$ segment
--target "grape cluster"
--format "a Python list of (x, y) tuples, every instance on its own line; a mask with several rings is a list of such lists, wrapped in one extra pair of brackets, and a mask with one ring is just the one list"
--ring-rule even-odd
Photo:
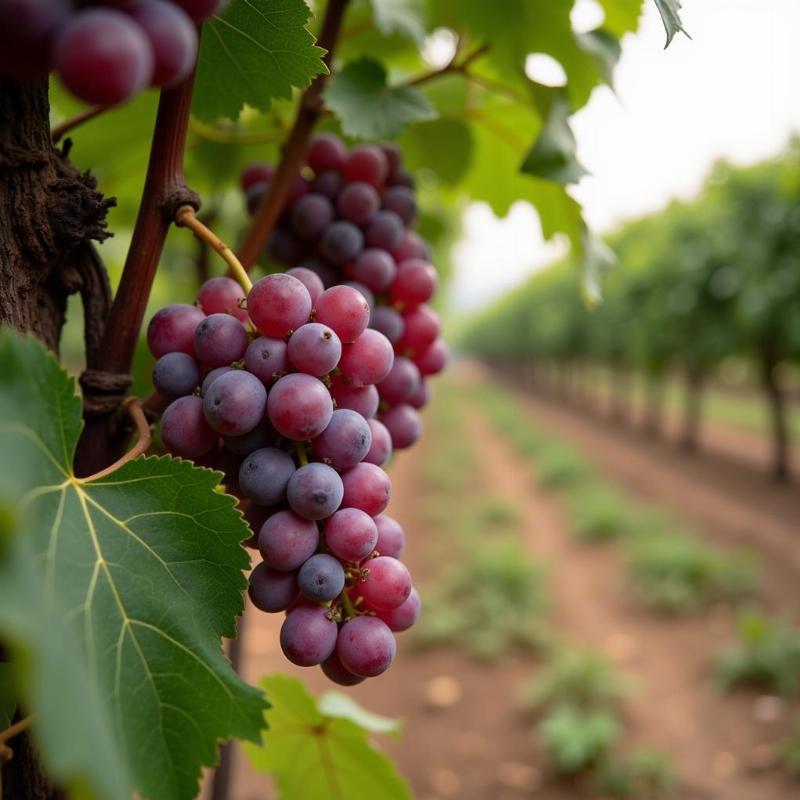
[(55, 70), (67, 88), (78, 98), (92, 104), (111, 106), (126, 101), (148, 86), (170, 87), (183, 80), (193, 68), (198, 48), (197, 23), (219, 12), (228, 0), (114, 0), (74, 3), (69, 0), (0, 0), (0, 75), (23, 79), (40, 78)]
[[(268, 243), (268, 256), (311, 286), (320, 283), (326, 288), (343, 282), (361, 292), (370, 305), (370, 328), (383, 334), (392, 343), (396, 357), (390, 373), (377, 386), (379, 398), (378, 429), (382, 442), (387, 429), (395, 450), (411, 446), (421, 435), (419, 411), (428, 401), (429, 393), (426, 378), (443, 370), (449, 356), (440, 334), (441, 326), (438, 316), (428, 304), (437, 288), (437, 272), (428, 262), (429, 249), (413, 228), (418, 214), (412, 177), (404, 170), (400, 151), (395, 145), (357, 145), (349, 151), (338, 137), (325, 133), (313, 137), (306, 152), (306, 172), (294, 175), (280, 222)], [(240, 175), (249, 210), (253, 212), (267, 190), (274, 170), (266, 163), (252, 163)], [(359, 358), (357, 350), (346, 356), (346, 363)]]

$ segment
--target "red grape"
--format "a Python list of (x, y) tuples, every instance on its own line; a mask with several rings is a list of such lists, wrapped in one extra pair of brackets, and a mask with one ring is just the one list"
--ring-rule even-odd
[(279, 273), (265, 276), (255, 283), (248, 296), (247, 305), (250, 317), (260, 332), (266, 336), (284, 338), (307, 321), (312, 309), (311, 298), (305, 286), (294, 276)]
[(216, 379), (209, 388), (203, 400), (203, 407), (206, 419), (211, 427), (219, 433), (226, 436), (239, 436), (247, 433), (257, 426), (263, 416), (267, 400), (267, 394), (263, 384), (255, 376), (244, 370), (233, 370)]
[(319, 533), (315, 522), (300, 517), (292, 511), (285, 510), (275, 513), (264, 522), (259, 534), (259, 549), (265, 562), (274, 569), (281, 571), (291, 571), (297, 569), (316, 551), (319, 541)]
[(199, 458), (217, 445), (218, 435), (208, 424), (204, 416), (202, 400), (198, 396), (191, 395), (179, 398), (168, 406), (161, 417), (161, 438), (168, 451), (174, 455), (192, 459)]
[(387, 670), (394, 659), (396, 652), (396, 643), (392, 632), (384, 622), (376, 617), (358, 616), (346, 622), (340, 629), (337, 646), (337, 654), (341, 663), (347, 671), (360, 676), (371, 677), (378, 675)]
[(324, 291), (315, 302), (314, 317), (316, 321), (329, 326), (339, 337), (343, 344), (349, 344), (355, 341), (365, 330), (369, 321), (370, 307), (365, 297), (360, 293), (351, 287), (338, 285)]
[(309, 143), (306, 158), (306, 163), (315, 173), (319, 174), (329, 170), (341, 170), (347, 156), (347, 150), (341, 140), (335, 135), (326, 133), (321, 133), (312, 137)]
[(346, 158), (341, 168), (342, 173), (347, 182), (363, 181), (377, 188), (381, 187), (387, 179), (389, 171), (389, 165), (385, 154), (376, 145), (363, 144), (353, 148)]
[(336, 646), (338, 629), (336, 624), (329, 616), (329, 609), (324, 606), (300, 605), (289, 612), (281, 627), (280, 642), (283, 652), (291, 662), (300, 666), (313, 666), (321, 663), (329, 657)]
[(333, 514), (326, 522), (324, 534), (326, 543), (331, 552), (338, 558), (346, 562), (358, 562), (364, 559), (375, 549), (378, 539), (378, 530), (374, 521), (369, 515), (359, 509), (353, 508), (344, 508)]
[(382, 514), (374, 518), (378, 534), (378, 540), (375, 548), (380, 555), (389, 557), (398, 558), (404, 548), (405, 538), (403, 529), (395, 519), (386, 515)]
[(394, 359), (394, 353), (391, 343), (379, 332), (373, 329), (366, 329), (354, 343), (344, 347), (339, 364), (340, 371), (356, 385), (366, 385), (378, 383), (387, 377), (392, 367)]
[(195, 356), (194, 339), (195, 330), (205, 318), (205, 314), (199, 309), (193, 306), (184, 304), (173, 304), (160, 309), (152, 318), (148, 326), (147, 335), (147, 340), (150, 351), (157, 358), (171, 352), (183, 352)]
[(387, 462), (392, 453), (392, 438), (386, 426), (380, 421), (373, 419), (369, 419), (368, 422), (372, 439), (370, 449), (364, 457), (363, 461), (381, 466)]
[(344, 492), (342, 503), (342, 507), (353, 507), (364, 511), (371, 516), (376, 516), (384, 511), (388, 504), (391, 494), (391, 483), (387, 474), (379, 467), (369, 463), (363, 462), (342, 473)]
[(330, 421), (333, 411), (331, 396), (324, 384), (315, 377), (301, 373), (294, 373), (280, 378), (271, 389), (267, 403), (267, 409), (270, 420), (278, 432), (290, 439), (297, 441), (312, 439), (324, 431)]
[(409, 597), (412, 587), (411, 577), (409, 571), (402, 562), (395, 558), (384, 556), (380, 556), (370, 560), (364, 565), (367, 575), (358, 583), (358, 588), (368, 605), (377, 610), (387, 610), (397, 608)]
[(245, 321), (247, 317), (247, 312), (243, 307), (245, 299), (245, 292), (235, 280), (227, 277), (215, 277), (206, 281), (199, 290), (197, 301), (201, 309), (208, 315), (216, 313), (229, 313), (241, 321)]
[(370, 428), (365, 418), (353, 410), (342, 408), (334, 410), (327, 428), (312, 441), (312, 451), (316, 458), (323, 460), (337, 470), (349, 469), (362, 461), (370, 448), (372, 438)]

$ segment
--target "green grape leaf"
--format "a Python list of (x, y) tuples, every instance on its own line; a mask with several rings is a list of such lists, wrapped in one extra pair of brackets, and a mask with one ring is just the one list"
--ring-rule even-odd
[(677, 33), (681, 32), (689, 38), (691, 38), (683, 26), (680, 14), (680, 10), (682, 6), (681, 0), (654, 0), (661, 16), (666, 33), (666, 40), (665, 49), (668, 47)]
[(192, 110), (197, 117), (206, 121), (213, 121), (220, 117), (237, 118), (245, 104), (267, 111), (273, 98), (291, 98), (292, 88), (305, 88), (313, 77), (326, 71), (322, 59), (324, 50), (316, 46), (312, 35), (306, 27), (310, 11), (304, 0), (233, 0), (221, 14), (206, 21), (203, 27)]
[(576, 34), (576, 41), (583, 50), (593, 55), (604, 80), (608, 85), (613, 87), (613, 71), (621, 55), (621, 46), (618, 38), (610, 34), (607, 30), (601, 28), (581, 34)]
[(18, 498), (19, 528), (0, 564), (0, 635), (27, 663), (20, 689), (36, 720), (34, 731), (48, 769), (60, 783), (89, 786), (103, 798), (129, 797), (131, 787), (144, 797), (174, 800), (196, 796), (201, 767), (216, 762), (218, 741), (231, 736), (259, 740), (265, 704), (260, 691), (240, 681), (221, 651), (220, 637), (235, 635), (235, 617), (240, 613), (248, 558), (240, 543), (248, 533), (233, 498), (218, 491), (220, 474), (170, 457), (136, 458), (104, 477), (92, 480), (76, 479), (71, 466), (82, 423), (82, 404), (74, 383), (37, 340), (7, 331), (0, 332), (0, 452), (0, 496)]
[(605, 14), (603, 22), (603, 28), (609, 31), (617, 37), (621, 37), (624, 33), (636, 31), (644, 0), (599, 0)]
[(417, 0), (371, 0), (375, 24), (379, 31), (385, 35), (400, 33), (406, 36), (418, 45), (422, 43), (425, 33), (425, 28), (422, 15), (421, 3)]
[(323, 715), (350, 720), (368, 732), (392, 735), (400, 734), (400, 723), (396, 720), (379, 715), (369, 711), (359, 704), (349, 696), (341, 692), (335, 691), (328, 691), (319, 698), (318, 707)]
[(263, 746), (246, 745), (246, 752), (253, 767), (271, 774), (276, 782), (281, 800), (338, 800), (343, 797), (352, 800), (411, 800), (409, 789), (390, 760), (371, 745), (366, 730), (351, 719), (324, 713), (300, 681), (287, 675), (275, 674), (263, 678), (260, 683), (269, 695), (272, 706), (268, 713), (269, 728), (264, 735)]
[(576, 140), (569, 124), (570, 109), (569, 102), (562, 91), (556, 90), (543, 95), (546, 104), (550, 105), (544, 124), (532, 147), (521, 164), (521, 171), (564, 185), (575, 183), (587, 172), (579, 162), (576, 155)]
[(399, 144), (403, 150), (405, 162), (411, 170), (431, 169), (442, 183), (449, 185), (458, 183), (468, 169), (472, 157), (473, 143), (470, 127), (461, 120), (449, 119), (440, 119), (418, 123), (409, 127), (399, 138)]
[(435, 108), (419, 90), (411, 86), (388, 86), (385, 68), (379, 63), (365, 57), (347, 64), (335, 77), (334, 81), (325, 91), (325, 102), (336, 115), (345, 134), (358, 139), (379, 139), (395, 137), (408, 125), (413, 122), (433, 119), (437, 116)]

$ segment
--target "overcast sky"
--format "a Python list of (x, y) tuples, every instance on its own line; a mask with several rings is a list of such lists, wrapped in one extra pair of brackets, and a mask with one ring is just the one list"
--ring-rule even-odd
[[(592, 173), (571, 190), (584, 206), (587, 222), (600, 233), (613, 228), (621, 221), (663, 207), (673, 196), (690, 197), (697, 191), (713, 162), (721, 156), (746, 165), (778, 152), (793, 131), (800, 131), (800, 0), (684, 0), (683, 19), (693, 39), (678, 36), (665, 52), (663, 27), (652, 0), (648, 0), (639, 32), (623, 39), (623, 54), (616, 73), (616, 95), (606, 87), (597, 88), (586, 108), (573, 117), (580, 161)], [(476, 203), (466, 211), (463, 237), (454, 250), (455, 277), (451, 289), (452, 308), (457, 311), (474, 310), (523, 280), (534, 270), (564, 251), (558, 246), (543, 243), (537, 217), (529, 206), (518, 202), (506, 218), (498, 221), (486, 205)], [(591, 0), (579, 0), (590, 22), (594, 10)]]

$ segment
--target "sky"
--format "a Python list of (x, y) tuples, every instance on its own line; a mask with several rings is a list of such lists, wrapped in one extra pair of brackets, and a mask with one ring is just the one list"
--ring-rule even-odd
[[(666, 51), (663, 25), (652, 0), (648, 0), (639, 31), (623, 40), (623, 53), (615, 74), (615, 93), (605, 86), (596, 89), (588, 105), (572, 118), (580, 162), (591, 172), (569, 191), (582, 203), (586, 220), (595, 231), (608, 232), (625, 220), (662, 208), (674, 197), (689, 198), (697, 192), (712, 164), (721, 157), (742, 165), (756, 162), (778, 152), (794, 131), (800, 131), (800, 0), (683, 0), (683, 20), (693, 40), (678, 35)], [(485, 204), (473, 204), (465, 211), (463, 235), (453, 251), (455, 274), (450, 290), (451, 309), (468, 312), (488, 303), (564, 252), (564, 242), (544, 243), (536, 213), (525, 203), (516, 203), (507, 217), (499, 221)], [(597, 9), (592, 0), (579, 0), (573, 18), (576, 27), (598, 23)]]

